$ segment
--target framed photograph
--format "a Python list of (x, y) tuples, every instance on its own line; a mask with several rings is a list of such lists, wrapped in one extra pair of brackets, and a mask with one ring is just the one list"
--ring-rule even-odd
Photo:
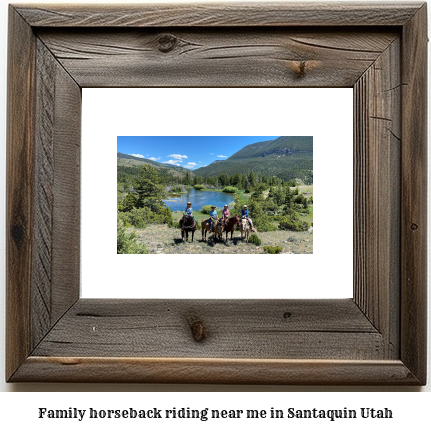
[[(10, 5), (9, 12), (7, 134), (7, 290), (6, 379), (10, 382), (114, 382), (342, 385), (426, 385), (427, 195), (427, 72), (426, 68), (427, 22), (426, 3), (395, 3), (360, 3), (269, 3), (122, 5)], [(139, 282), (147, 294), (137, 298), (115, 298), (115, 290), (122, 291), (124, 280), (102, 279), (103, 266), (90, 280), (103, 293), (99, 298), (83, 296), (83, 256), (82, 193), (89, 180), (82, 176), (85, 147), (99, 144), (82, 140), (83, 102), (86, 89), (142, 89), (160, 96), (164, 103), (157, 106), (159, 137), (176, 121), (194, 123), (193, 112), (179, 110), (170, 97), (161, 97), (165, 91), (226, 90), (283, 90), (334, 89), (353, 89), (351, 160), (339, 160), (352, 165), (352, 193), (351, 278), (345, 282), (353, 287), (352, 297), (306, 298), (289, 296), (289, 277), (276, 277), (282, 293), (241, 298), (202, 294), (163, 296), (151, 271), (152, 259), (168, 256), (138, 256), (143, 275)], [(337, 255), (329, 255), (333, 265), (312, 283), (323, 290), (338, 275)], [(224, 278), (221, 267), (196, 280), (202, 291), (212, 284), (212, 277)], [(267, 278), (259, 268), (246, 277), (251, 288)], [(95, 239), (93, 254), (103, 256), (106, 251)], [(281, 130), (267, 130), (261, 135), (285, 136)], [(103, 296), (106, 284), (114, 285), (114, 295)], [(286, 265), (291, 256), (279, 255), (278, 266)], [(103, 182), (94, 186), (95, 196), (104, 187)], [(311, 107), (299, 111), (309, 119)], [(185, 269), (179, 279), (188, 277)]]

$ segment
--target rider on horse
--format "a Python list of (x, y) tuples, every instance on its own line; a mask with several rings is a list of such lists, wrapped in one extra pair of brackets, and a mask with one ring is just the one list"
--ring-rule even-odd
[(225, 222), (229, 217), (229, 207), (226, 203), (226, 205), (224, 205), (224, 208), (222, 212), (222, 217)]
[(250, 227), (252, 232), (255, 232), (254, 227), (253, 229), (252, 221), (249, 217), (249, 212), (247, 206), (248, 205), (244, 205), (243, 209), (242, 210), (242, 217), (244, 217), (249, 221)]
[(216, 220), (218, 217), (217, 211), (215, 206), (211, 206), (211, 210), (209, 214), (210, 216), (209, 220), (208, 218), (209, 224), (209, 229), (211, 232), (212, 228), (213, 220)]
[(193, 215), (192, 205), (190, 201), (189, 203), (188, 201), (187, 206), (185, 209), (185, 216), (189, 216), (194, 218), (193, 219), (196, 225), (196, 220)]

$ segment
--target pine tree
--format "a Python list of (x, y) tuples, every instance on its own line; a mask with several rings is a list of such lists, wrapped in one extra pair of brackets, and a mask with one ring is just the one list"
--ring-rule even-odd
[(186, 172), (184, 180), (184, 184), (187, 185), (191, 185), (191, 177), (189, 172)]
[(252, 170), (248, 175), (248, 181), (250, 186), (255, 186), (257, 183), (257, 179), (256, 175)]
[(221, 185), (221, 187), (224, 187), (229, 184), (229, 178), (227, 174), (226, 173), (222, 173), (219, 177), (218, 179)]
[(137, 195), (136, 204), (137, 208), (147, 207), (154, 208), (163, 204), (162, 200), (166, 198), (166, 194), (157, 172), (156, 168), (150, 165), (145, 165), (140, 172), (135, 186), (135, 190)]

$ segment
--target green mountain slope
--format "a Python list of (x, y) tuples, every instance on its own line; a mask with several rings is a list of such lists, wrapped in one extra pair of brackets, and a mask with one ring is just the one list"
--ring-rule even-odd
[(157, 162), (149, 159), (141, 158), (117, 152), (117, 166), (139, 166), (141, 167), (146, 164), (150, 164), (162, 170), (172, 172), (172, 173), (179, 172), (182, 174), (184, 174), (191, 171), (185, 168), (178, 166), (162, 163)]
[(218, 176), (224, 173), (231, 175), (236, 173), (247, 174), (252, 171), (267, 176), (276, 176), (285, 180), (299, 179), (306, 184), (313, 184), (313, 136), (283, 136), (274, 140), (258, 142), (247, 146), (243, 148), (224, 161), (216, 161), (205, 167), (197, 169), (193, 171), (195, 175), (208, 176)]
[(182, 177), (188, 172), (193, 179), (194, 175), (194, 172), (180, 166), (176, 166), (162, 163), (117, 152), (117, 181), (123, 183), (125, 182), (129, 183), (137, 176), (144, 165), (149, 164), (156, 167), (159, 172), (159, 177), (161, 177), (163, 181), (169, 181), (169, 179), (174, 179)]

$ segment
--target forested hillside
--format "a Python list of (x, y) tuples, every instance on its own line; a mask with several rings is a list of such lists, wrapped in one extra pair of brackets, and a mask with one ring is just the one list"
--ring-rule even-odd
[(207, 166), (197, 169), (193, 171), (195, 175), (206, 177), (214, 177), (225, 173), (230, 176), (238, 173), (247, 174), (253, 171), (269, 177), (275, 176), (286, 181), (298, 179), (305, 184), (313, 184), (313, 137), (309, 136), (283, 136), (274, 140), (258, 142), (247, 146), (243, 148), (224, 161), (220, 161), (214, 162)]
[(147, 165), (151, 165), (157, 168), (158, 174), (163, 183), (167, 184), (173, 181), (176, 182), (180, 181), (186, 173), (191, 179), (195, 176), (191, 171), (180, 166), (175, 166), (161, 163), (147, 159), (136, 157), (130, 155), (117, 152), (117, 182), (124, 187), (129, 187), (136, 179), (143, 166)]

